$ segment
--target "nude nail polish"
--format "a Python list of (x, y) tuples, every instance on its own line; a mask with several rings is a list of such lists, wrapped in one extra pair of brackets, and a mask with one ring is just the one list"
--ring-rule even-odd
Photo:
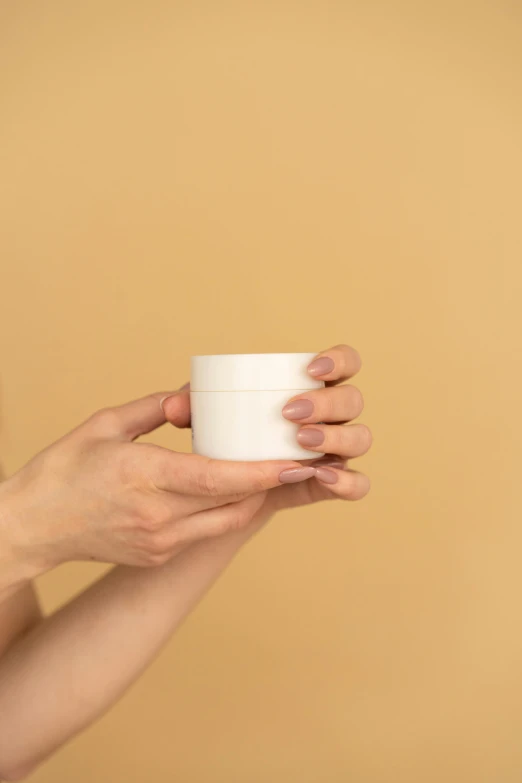
[(324, 439), (324, 433), (320, 430), (313, 428), (306, 428), (299, 431), (297, 437), (298, 441), (302, 446), (309, 447), (318, 447), (323, 443)]
[(300, 399), (291, 402), (284, 406), (282, 413), (284, 417), (293, 421), (298, 421), (309, 417), (313, 414), (314, 406), (310, 400)]
[(308, 367), (308, 373), (314, 377), (321, 377), (330, 373), (334, 370), (335, 365), (333, 360), (329, 357), (321, 357), (314, 360)]
[(334, 484), (338, 482), (338, 475), (332, 470), (328, 468), (319, 466), (315, 468), (317, 478), (326, 484)]
[(295, 483), (303, 481), (313, 477), (315, 474), (315, 468), (311, 467), (304, 467), (292, 469), (288, 469), (282, 472), (279, 476), (280, 482), (284, 484), (289, 483)]

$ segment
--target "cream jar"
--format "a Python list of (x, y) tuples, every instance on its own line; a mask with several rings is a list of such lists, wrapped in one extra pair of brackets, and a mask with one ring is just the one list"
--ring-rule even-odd
[(287, 354), (249, 354), (196, 356), (191, 358), (191, 411), (193, 452), (208, 457), (224, 460), (250, 461), (283, 459), (296, 460), (316, 459), (323, 454), (300, 447), (296, 437), (300, 426), (282, 417), (282, 409), (289, 399), (306, 391), (323, 388), (325, 383), (313, 378), (307, 373), (307, 367), (317, 355), (313, 353), (291, 353)]

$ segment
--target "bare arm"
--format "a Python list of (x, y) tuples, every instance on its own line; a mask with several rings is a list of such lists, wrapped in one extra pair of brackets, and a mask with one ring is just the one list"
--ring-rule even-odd
[[(13, 558), (8, 557), (2, 546), (0, 552), (0, 659), (7, 649), (9, 645), (36, 624), (42, 617), (35, 590), (33, 584), (27, 580), (17, 583), (17, 579), (20, 575), (20, 568), (13, 564)], [(0, 467), (0, 482), (6, 479)], [(3, 523), (3, 517), (0, 511), (0, 529)]]
[[(0, 661), (8, 647), (40, 621), (42, 616), (33, 584), (22, 577), (19, 566), (14, 563), (12, 557), (8, 557), (4, 547), (0, 547)], [(3, 472), (0, 468), (0, 482), (4, 480)], [(0, 529), (3, 523), (3, 518), (0, 512)], [(21, 577), (23, 581), (18, 581)]]
[[(219, 575), (251, 533), (250, 529), (192, 545), (170, 562), (158, 568), (146, 569), (124, 566), (116, 568), (55, 614), (39, 623), (27, 634), (12, 643), (0, 662), (0, 774), (11, 780), (19, 779), (71, 737), (96, 719), (119, 698), (126, 689), (143, 671), (175, 630)], [(17, 634), (19, 621), (12, 611), (16, 603), (23, 608), (27, 623), (33, 622), (36, 615), (31, 589), (26, 589), (0, 610), (0, 627), (7, 618), (10, 632)]]
[[(203, 457), (172, 452), (147, 444), (133, 442), (136, 437), (166, 422), (158, 394), (98, 414), (34, 458), (21, 471), (0, 485), (0, 778), (19, 779), (55, 749), (102, 714), (140, 674), (180, 622), (193, 607), (266, 514), (262, 509), (269, 489), (304, 480), (315, 474), (315, 469), (286, 461), (255, 463), (214, 462)], [(31, 582), (35, 576), (67, 560), (91, 559), (119, 563), (117, 568), (53, 616), (42, 621)], [(169, 404), (186, 417), (186, 395), (173, 396)]]
[[(320, 422), (344, 422), (361, 413), (360, 395), (353, 386), (310, 393), (315, 412), (304, 421), (300, 434), (312, 425), (323, 432), (325, 442), (316, 449), (337, 455), (306, 467), (290, 463), (217, 463), (192, 455), (181, 455), (131, 441), (165, 422), (165, 417), (177, 426), (187, 426), (191, 416), (186, 392), (171, 396), (162, 406), (159, 395), (100, 413), (31, 462), (11, 483), (10, 502), (0, 504), (0, 778), (16, 780), (26, 775), (39, 762), (110, 707), (141, 672), (253, 532), (275, 511), (331, 498), (360, 499), (368, 490), (368, 480), (358, 472), (343, 469), (345, 458), (362, 455), (369, 447), (368, 432), (362, 425), (332, 426)], [(53, 616), (42, 621), (32, 587), (27, 586), (31, 577), (67, 560), (90, 559), (122, 564)], [(333, 384), (357, 372), (359, 360), (352, 350), (340, 345), (319, 357), (323, 379)], [(284, 413), (294, 421), (295, 409)]]
[(5, 595), (3, 599), (0, 598), (0, 661), (8, 648), (12, 644), (25, 634), (40, 621), (42, 617), (35, 590), (32, 584), (28, 583), (21, 586)]

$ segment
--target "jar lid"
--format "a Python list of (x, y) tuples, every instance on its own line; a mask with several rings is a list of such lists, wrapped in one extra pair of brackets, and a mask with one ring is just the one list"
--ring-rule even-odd
[(317, 355), (316, 353), (282, 353), (280, 354), (243, 354), (194, 356), (191, 360), (191, 391), (260, 391), (277, 390), (300, 391), (324, 387), (324, 382), (315, 379), (307, 373), (307, 367)]

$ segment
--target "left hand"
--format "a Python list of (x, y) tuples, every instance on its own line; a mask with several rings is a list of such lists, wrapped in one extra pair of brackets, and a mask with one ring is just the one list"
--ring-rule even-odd
[[(267, 491), (264, 502), (252, 523), (265, 520), (278, 510), (335, 498), (358, 501), (369, 492), (370, 482), (366, 475), (346, 467), (346, 460), (364, 455), (370, 448), (372, 441), (371, 433), (366, 425), (350, 423), (362, 413), (363, 403), (361, 392), (353, 385), (338, 385), (358, 374), (361, 366), (361, 360), (356, 350), (346, 345), (338, 345), (317, 355), (307, 369), (314, 378), (325, 381), (326, 385), (324, 389), (308, 391), (293, 397), (283, 409), (282, 416), (301, 425), (296, 437), (300, 444), (311, 451), (325, 452), (327, 456), (306, 462), (317, 468), (315, 477), (304, 482), (276, 487)], [(189, 388), (182, 392), (165, 400), (164, 407), (166, 418), (177, 427), (190, 427), (190, 409)]]

